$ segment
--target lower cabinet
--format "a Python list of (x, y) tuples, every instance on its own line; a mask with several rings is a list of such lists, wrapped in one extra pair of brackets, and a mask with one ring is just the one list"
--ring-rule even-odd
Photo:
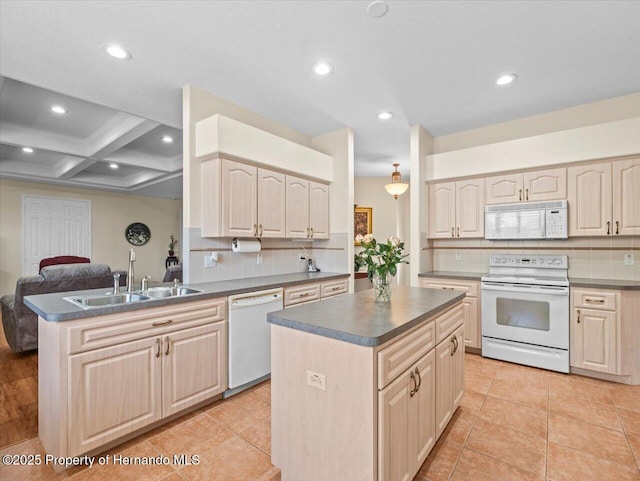
[(398, 481), (403, 480), (410, 481), (421, 466), (435, 443), (434, 409), (435, 401), (435, 352), (432, 350), (408, 369), (386, 388), (379, 392), (379, 403), (380, 475), (380, 479)]
[[(384, 385), (384, 380), (389, 378), (402, 361), (420, 355), (419, 359), (406, 369), (389, 384), (378, 392), (378, 437), (379, 461), (378, 480), (383, 481), (411, 481), (420, 468), (461, 402), (464, 392), (464, 337), (463, 308), (454, 307), (435, 318), (435, 327), (431, 323), (431, 331), (425, 326), (397, 341), (379, 353), (379, 387)], [(442, 340), (434, 347), (437, 334), (442, 332)]]
[[(72, 321), (53, 323), (40, 320), (41, 338), (39, 376), (53, 376), (39, 386), (39, 435), (48, 454), (60, 456), (77, 456), (97, 449), (111, 442), (220, 394), (227, 388), (227, 347), (226, 300), (202, 301)], [(92, 344), (100, 347), (88, 348)]]
[(436, 346), (436, 388), (435, 421), (437, 438), (441, 435), (460, 403), (464, 393), (464, 351), (461, 345), (464, 338), (464, 326), (460, 326), (454, 332)]
[(466, 292), (466, 296), (463, 301), (465, 334), (464, 343), (464, 347), (475, 349), (477, 353), (481, 348), (481, 314), (479, 300), (480, 285), (479, 281), (442, 278), (421, 277), (418, 284), (422, 287), (437, 289), (462, 291)]

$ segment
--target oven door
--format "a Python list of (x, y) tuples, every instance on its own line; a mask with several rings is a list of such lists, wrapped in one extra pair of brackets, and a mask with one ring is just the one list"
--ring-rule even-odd
[(569, 349), (569, 288), (558, 286), (541, 286), (492, 282), (482, 282), (482, 336), (564, 349)]

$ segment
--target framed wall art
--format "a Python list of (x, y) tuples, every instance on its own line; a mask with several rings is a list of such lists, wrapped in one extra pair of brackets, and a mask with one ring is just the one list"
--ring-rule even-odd
[(368, 234), (372, 234), (372, 207), (365, 207), (355, 206), (354, 211), (354, 244), (359, 247), (360, 243), (355, 241), (355, 237), (360, 234), (360, 235), (364, 236)]

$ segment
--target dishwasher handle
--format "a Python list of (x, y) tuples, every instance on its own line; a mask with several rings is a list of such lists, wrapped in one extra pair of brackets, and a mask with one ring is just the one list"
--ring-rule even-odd
[(229, 310), (246, 308), (261, 305), (277, 302), (281, 302), (283, 295), (282, 289), (277, 289), (273, 290), (256, 292), (232, 296), (229, 297)]

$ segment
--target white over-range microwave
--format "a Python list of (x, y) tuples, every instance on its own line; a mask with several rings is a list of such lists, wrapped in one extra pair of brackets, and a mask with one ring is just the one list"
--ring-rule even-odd
[(515, 240), (520, 239), (524, 240), (545, 239), (566, 239), (568, 235), (568, 212), (566, 199), (560, 201), (534, 202), (511, 204), (491, 205), (485, 206), (485, 238), (497, 240)]

